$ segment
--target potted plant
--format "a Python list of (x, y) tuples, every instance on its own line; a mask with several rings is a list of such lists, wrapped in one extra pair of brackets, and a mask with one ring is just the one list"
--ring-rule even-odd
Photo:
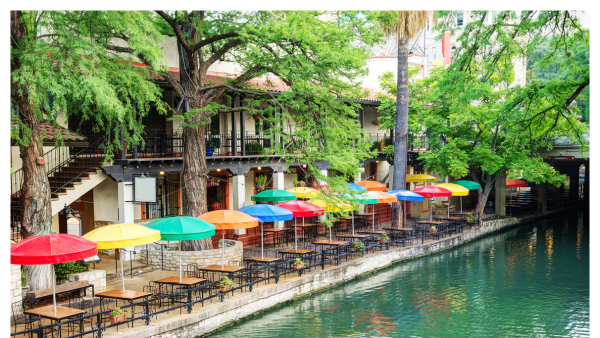
[(267, 179), (267, 176), (265, 175), (257, 175), (255, 179), (256, 189), (257, 193), (263, 191), (265, 187)]
[(210, 157), (211, 156), (214, 154), (215, 142), (211, 139), (207, 139), (206, 142), (206, 156)]
[(378, 120), (373, 120), (372, 123), (374, 125), (380, 125), (380, 121)]
[(466, 222), (472, 224), (477, 222), (477, 220), (475, 216), (473, 215), (469, 215), (466, 220)]
[(226, 276), (223, 276), (223, 278), (221, 282), (220, 280), (219, 287), (219, 292), (226, 292), (230, 290), (234, 287), (235, 287), (235, 283)]
[(363, 252), (365, 248), (364, 243), (360, 242), (353, 242), (352, 245), (353, 249), (358, 252), (361, 253)]
[(210, 204), (211, 210), (220, 210), (221, 208), (221, 198), (215, 197), (210, 200)]
[(293, 268), (295, 269), (299, 269), (303, 268), (305, 264), (301, 259), (302, 258), (296, 258), (294, 259)]
[(435, 226), (431, 226), (430, 230), (428, 231), (432, 234), (437, 233), (437, 230)]
[(297, 174), (296, 174), (293, 181), (295, 187), (303, 187), (305, 186), (305, 182), (303, 181), (298, 181), (297, 176)]
[(246, 152), (249, 154), (261, 154), (263, 150), (263, 148), (261, 144), (259, 142), (255, 141), (250, 141), (252, 142), (248, 142), (245, 144)]
[(259, 120), (262, 118), (257, 114), (253, 114), (255, 115), (252, 115), (255, 120)]
[(380, 243), (384, 243), (390, 240), (390, 238), (386, 235), (388, 234), (382, 234), (381, 238), (380, 239)]
[(109, 318), (110, 322), (114, 324), (126, 320), (128, 316), (132, 314), (128, 311), (120, 308), (118, 307), (114, 307), (109, 314)]

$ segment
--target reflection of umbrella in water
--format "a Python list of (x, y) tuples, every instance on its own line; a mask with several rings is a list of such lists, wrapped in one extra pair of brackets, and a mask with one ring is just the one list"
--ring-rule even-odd
[(264, 258), (263, 239), (263, 229), (264, 227), (262, 223), (267, 222), (273, 222), (291, 220), (293, 216), (292, 212), (280, 207), (272, 205), (262, 204), (257, 204), (244, 207), (237, 210), (237, 211), (248, 215), (257, 218), (261, 225), (261, 258)]
[[(97, 254), (97, 244), (84, 238), (78, 236), (67, 234), (49, 234), (29, 237), (11, 246), (11, 264), (30, 265), (39, 265), (63, 263), (77, 261), (92, 257)], [(55, 282), (54, 268), (52, 267), (53, 274), (52, 278), (53, 298), (53, 307), (55, 313), (56, 311), (56, 305)]]
[(177, 241), (179, 245), (179, 278), (182, 279), (181, 248), (181, 241), (188, 240), (193, 240), (209, 238), (215, 235), (215, 226), (200, 219), (186, 216), (179, 216), (163, 218), (153, 221), (145, 226), (149, 228), (160, 231), (162, 241)]
[[(151, 243), (161, 240), (160, 232), (138, 224), (122, 223), (124, 224), (115, 224), (104, 226), (87, 233), (82, 237), (98, 243), (98, 249), (112, 249), (132, 247)], [(123, 269), (123, 260), (121, 256), (121, 269), (122, 289), (124, 293), (125, 291)]]

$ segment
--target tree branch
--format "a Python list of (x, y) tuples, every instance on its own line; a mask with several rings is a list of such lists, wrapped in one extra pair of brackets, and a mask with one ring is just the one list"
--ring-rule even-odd
[(173, 30), (176, 36), (185, 50), (190, 54), (194, 53), (191, 49), (191, 48), (185, 39), (181, 31), (177, 26), (176, 22), (167, 14), (163, 11), (154, 11), (159, 15), (166, 21), (167, 21)]
[(231, 32), (232, 33), (227, 33), (216, 35), (198, 42), (190, 47), (192, 52), (194, 52), (199, 49), (214, 42), (229, 38), (236, 37), (240, 36), (238, 35), (240, 34)]
[(201, 75), (202, 74), (206, 74), (206, 72), (211, 65), (218, 60), (231, 49), (236, 46), (244, 43), (245, 41), (241, 39), (236, 39), (227, 42), (202, 65)]

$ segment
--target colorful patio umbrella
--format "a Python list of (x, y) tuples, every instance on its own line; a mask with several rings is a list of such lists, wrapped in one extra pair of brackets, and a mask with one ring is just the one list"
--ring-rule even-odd
[[(148, 228), (145, 226), (137, 224), (124, 223), (122, 224), (113, 224), (104, 226), (87, 233), (83, 237), (98, 244), (98, 249), (111, 249), (132, 247), (152, 243), (160, 240), (161, 236), (159, 231)], [(123, 269), (123, 260), (120, 259), (121, 268), (122, 286), (123, 294), (125, 291)]]
[[(311, 203), (320, 207), (324, 209), (325, 212), (344, 212), (353, 210), (353, 206), (342, 199), (338, 198), (339, 197), (335, 197), (331, 200), (327, 201), (321, 199), (311, 200)], [(330, 241), (332, 240), (331, 229), (329, 229), (330, 235)]]
[(404, 211), (403, 224), (404, 226), (406, 223), (406, 201), (423, 201), (424, 197), (413, 192), (406, 190), (392, 190), (394, 191), (389, 191), (388, 193), (397, 197), (399, 201), (403, 201), (403, 207)]
[(459, 180), (455, 181), (450, 183), (452, 183), (460, 185), (468, 189), (469, 190), (474, 190), (481, 189), (481, 185), (480, 184), (473, 181), (467, 180)]
[[(363, 193), (360, 193), (356, 194), (340, 194), (339, 197), (342, 198), (350, 200), (356, 203), (363, 204), (377, 204), (377, 199), (370, 196), (370, 195)], [(354, 236), (354, 208), (352, 211), (352, 233)]]
[[(442, 184), (437, 184), (436, 186), (445, 188), (451, 191), (452, 192), (452, 196), (460, 196), (460, 197), (461, 213), (462, 211), (462, 196), (468, 196), (469, 192), (470, 191), (466, 188), (460, 185), (452, 183), (440, 183)], [(449, 200), (449, 196), (448, 199), (448, 218), (449, 216), (449, 206), (450, 208)]]
[(293, 216), (292, 212), (280, 207), (272, 205), (262, 204), (252, 205), (241, 208), (237, 210), (250, 216), (257, 218), (261, 225), (261, 258), (264, 258), (263, 239), (263, 222), (275, 222), (280, 221), (291, 220)]
[(306, 187), (294, 187), (296, 188), (288, 189), (287, 192), (293, 193), (298, 198), (302, 198), (304, 199), (316, 197), (319, 193), (319, 191), (312, 188)]
[(351, 192), (364, 192), (368, 191), (368, 189), (356, 184), (352, 183), (346, 183), (345, 187)]
[(316, 190), (331, 190), (331, 187), (327, 186), (329, 185), (323, 184), (325, 185), (321, 185), (313, 187), (312, 188)]
[[(298, 217), (302, 217), (302, 223), (304, 226), (304, 218), (307, 217), (318, 216), (323, 215), (324, 209), (316, 205), (303, 201), (289, 201), (287, 202), (278, 203), (276, 206), (280, 207), (292, 212), (294, 218)], [(297, 240), (296, 223), (296, 219), (294, 223), (295, 244), (294, 248), (297, 252)]]
[(367, 181), (361, 181), (356, 183), (356, 184), (365, 188), (369, 191), (383, 191), (387, 190), (387, 186), (379, 182), (375, 181), (365, 180)]
[[(412, 191), (424, 197), (448, 197), (452, 195), (452, 192), (449, 190), (441, 187), (433, 186), (424, 186), (426, 187), (422, 187), (412, 190)], [(432, 221), (432, 215), (430, 210), (430, 221)]]
[[(377, 199), (377, 204), (379, 204), (392, 203), (397, 201), (397, 197), (395, 196), (382, 191), (369, 191), (367, 194), (373, 198)], [(374, 224), (375, 226), (374, 211), (374, 207), (373, 210), (373, 231), (375, 231)]]
[(437, 178), (433, 176), (424, 174), (407, 174), (406, 177), (406, 182), (436, 182)]
[(225, 230), (239, 229), (252, 228), (258, 226), (258, 219), (238, 211), (230, 210), (216, 210), (198, 216), (198, 218), (214, 225), (215, 225), (216, 229), (222, 231), (222, 237), (223, 241), (222, 250), (222, 269), (224, 266), (224, 240)]
[(506, 182), (506, 188), (510, 188), (527, 187), (528, 185), (528, 183), (524, 181), (520, 180), (513, 180), (507, 179)]
[(216, 227), (212, 224), (197, 218), (185, 216), (178, 216), (159, 219), (146, 224), (146, 227), (160, 231), (162, 241), (177, 241), (179, 245), (179, 278), (182, 279), (181, 246), (181, 241), (188, 240), (194, 240), (208, 238), (214, 236)]
[(252, 201), (266, 202), (273, 201), (289, 201), (297, 199), (296, 195), (290, 192), (283, 190), (273, 189), (265, 190), (250, 197)]
[[(39, 265), (63, 263), (81, 260), (92, 257), (97, 254), (97, 244), (84, 238), (78, 236), (67, 234), (48, 234), (46, 235), (32, 236), (16, 243), (10, 247), (11, 257), (11, 264), (30, 265)], [(52, 279), (54, 312), (56, 312), (55, 277), (53, 268), (52, 267), (53, 274)]]

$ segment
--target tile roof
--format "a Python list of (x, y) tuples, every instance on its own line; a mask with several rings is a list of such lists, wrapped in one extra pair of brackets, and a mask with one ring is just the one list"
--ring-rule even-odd
[[(87, 138), (74, 132), (60, 126), (53, 126), (52, 124), (41, 121), (39, 127), (41, 136), (45, 134), (44, 141), (53, 141), (57, 139), (55, 134), (56, 130), (60, 134), (62, 139), (66, 141), (85, 141)], [(18, 125), (16, 121), (12, 121), (13, 128), (18, 128)]]
[[(264, 76), (250, 79), (246, 84), (249, 88), (281, 92), (290, 90), (290, 87), (277, 77), (271, 76)], [(234, 79), (241, 74), (208, 71), (206, 76), (205, 83), (208, 85), (216, 85), (224, 83), (229, 79)], [(361, 100), (377, 102), (382, 102), (375, 97), (376, 89), (368, 88), (362, 88), (366, 90), (366, 96), (358, 99)], [(179, 68), (170, 67), (168, 72), (176, 81), (180, 81), (180, 72)], [(161, 81), (166, 81), (163, 77), (154, 73), (150, 73), (153, 79)], [(136, 67), (146, 67), (144, 64), (136, 63), (131, 63)]]

